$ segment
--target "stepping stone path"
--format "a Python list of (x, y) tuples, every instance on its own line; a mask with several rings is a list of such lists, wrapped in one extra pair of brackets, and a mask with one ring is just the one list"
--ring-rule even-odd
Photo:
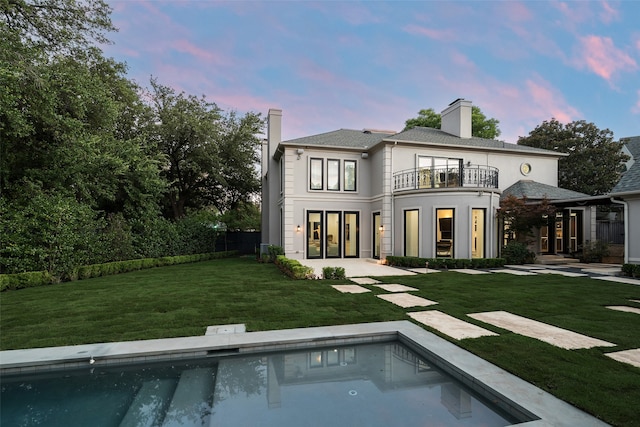
[(490, 272), (482, 270), (468, 269), (454, 269), (450, 271), (473, 275), (487, 274), (491, 274)]
[(536, 275), (536, 273), (528, 271), (517, 270), (505, 269), (499, 269), (495, 270), (492, 270), (493, 273), (506, 273), (516, 275), (526, 276), (529, 275)]
[(390, 302), (404, 308), (410, 307), (423, 306), (428, 306), (438, 304), (436, 302), (429, 300), (413, 295), (406, 293), (397, 293), (393, 294), (388, 294), (376, 295), (380, 298)]
[[(597, 347), (612, 347), (616, 344), (590, 337), (503, 311), (468, 314), (469, 317), (521, 335), (536, 339), (567, 350)], [(379, 281), (368, 277), (355, 277), (349, 279), (357, 285), (332, 285), (338, 292), (355, 294), (371, 292), (371, 290), (359, 285), (371, 285), (390, 293), (375, 296), (404, 308), (413, 307), (427, 307), (439, 303), (405, 292), (418, 291), (418, 289), (399, 284), (383, 284)], [(437, 310), (428, 310), (406, 313), (409, 317), (424, 325), (437, 330), (457, 340), (500, 335), (481, 327), (464, 321)], [(590, 276), (595, 279), (639, 285), (640, 280), (615, 276), (619, 270), (607, 269), (581, 269), (582, 274), (563, 270), (572, 266), (547, 266), (543, 267), (516, 265), (489, 271), (470, 269), (452, 269), (451, 271), (472, 275), (479, 274), (504, 273), (523, 276), (542, 274), (556, 274), (568, 277), (585, 277), (591, 274), (604, 274), (604, 276)], [(616, 352), (606, 353), (606, 356), (618, 361), (640, 367), (640, 348)], [(607, 309), (640, 314), (640, 308), (627, 306), (607, 306)], [(440, 270), (421, 268), (414, 268), (409, 271), (423, 274), (440, 272)], [(630, 298), (630, 302), (640, 304), (640, 300)]]
[(381, 283), (380, 281), (367, 277), (356, 277), (348, 279), (358, 284), (362, 285), (373, 284), (377, 284)]
[(613, 310), (633, 313), (640, 314), (640, 308), (625, 306), (606, 306), (606, 308)]
[(362, 293), (371, 292), (370, 290), (361, 286), (357, 285), (332, 285), (332, 287), (340, 292), (345, 293), (357, 294)]
[(606, 353), (606, 356), (618, 361), (621, 362), (633, 365), (633, 366), (640, 367), (640, 349), (632, 349), (630, 350), (620, 351), (618, 352)]
[(478, 338), (484, 336), (497, 336), (498, 334), (488, 330), (461, 320), (436, 310), (407, 313), (410, 317), (421, 323), (437, 330), (455, 339), (459, 340), (469, 338)]
[(380, 285), (374, 285), (374, 286), (382, 289), (387, 291), (388, 292), (399, 292), (418, 291), (418, 289), (411, 287), (399, 284), (382, 284)]
[(583, 335), (557, 327), (502, 311), (469, 314), (469, 317), (476, 319), (513, 332), (518, 334), (537, 339), (555, 346), (567, 349), (578, 349), (596, 347), (604, 347), (615, 346), (615, 344)]

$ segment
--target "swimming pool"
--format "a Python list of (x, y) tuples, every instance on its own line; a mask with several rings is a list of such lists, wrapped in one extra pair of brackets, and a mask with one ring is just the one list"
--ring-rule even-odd
[[(310, 419), (317, 424), (371, 425), (373, 421), (384, 419), (387, 425), (410, 425), (407, 405), (437, 407), (443, 416), (470, 421), (464, 417), (470, 407), (474, 417), (484, 413), (480, 405), (489, 402), (495, 405), (494, 412), (508, 424), (515, 420), (524, 421), (527, 427), (548, 426), (602, 426), (606, 424), (410, 322), (401, 321), (274, 331), (222, 334), (193, 337), (10, 351), (0, 352), (0, 371), (4, 388), (17, 374), (25, 376), (59, 375), (61, 368), (66, 376), (80, 371), (97, 378), (125, 375), (129, 365), (150, 364), (146, 369), (167, 369), (166, 361), (173, 367), (188, 366), (184, 388), (206, 397), (181, 410), (195, 420), (195, 424), (183, 424), (181, 419), (165, 425), (239, 425), (242, 416), (247, 418), (246, 425), (269, 425), (255, 422), (256, 398), (272, 417), (287, 405), (298, 411), (298, 422), (307, 426)], [(172, 405), (179, 414), (180, 401), (155, 398), (156, 394), (176, 395), (184, 373), (166, 373), (159, 379), (144, 378), (142, 382), (129, 380), (130, 392), (119, 398), (118, 409), (110, 411), (117, 425), (136, 404), (145, 410), (137, 415), (161, 413), (169, 421)], [(393, 410), (384, 410), (378, 399), (397, 397)], [(326, 421), (326, 407), (336, 407), (338, 421)], [(148, 415), (143, 424), (122, 424), (127, 425), (163, 425), (156, 419)], [(444, 374), (451, 376), (440, 386), (430, 382)], [(145, 401), (142, 389), (146, 380), (152, 397)], [(309, 391), (324, 376), (325, 385), (317, 391)], [(350, 414), (359, 414), (363, 422), (359, 424), (357, 418), (341, 423)], [(87, 401), (77, 404), (81, 408), (101, 406)], [(203, 378), (209, 386), (199, 387), (193, 386)], [(429, 417), (423, 412), (418, 415), (424, 423)], [(421, 398), (434, 393), (429, 404)], [(67, 425), (90, 425), (81, 420)], [(8, 402), (2, 397), (3, 416)], [(248, 374), (226, 376), (225, 372), (243, 373)], [(86, 399), (91, 393), (86, 391), (79, 393)], [(166, 378), (174, 385), (159, 383)], [(410, 378), (403, 375), (410, 370), (414, 376)], [(82, 389), (72, 384), (67, 390)], [(59, 401), (69, 400), (59, 393)], [(297, 419), (290, 413), (284, 419)], [(211, 365), (200, 365), (203, 359)], [(279, 420), (272, 425), (284, 425)], [(111, 387), (109, 380), (103, 387)]]
[(390, 342), (261, 354), (248, 356), (229, 356), (158, 364), (94, 367), (61, 372), (5, 378), (2, 385), (2, 412), (0, 419), (2, 425), (13, 426), (43, 425), (56, 427), (79, 426), (124, 427), (129, 426), (325, 426), (330, 422), (350, 426), (441, 426), (505, 426), (530, 419), (515, 418), (400, 343)]

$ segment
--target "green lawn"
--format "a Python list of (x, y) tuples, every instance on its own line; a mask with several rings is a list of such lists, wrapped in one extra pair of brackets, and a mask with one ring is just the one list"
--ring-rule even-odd
[[(173, 266), (44, 287), (0, 293), (0, 349), (11, 349), (195, 335), (204, 334), (207, 325), (245, 323), (250, 331), (394, 320), (411, 320), (405, 312), (421, 310), (403, 309), (374, 296), (385, 291), (374, 288), (367, 294), (342, 294), (329, 287), (339, 281), (293, 281), (286, 278), (271, 264), (259, 264), (251, 258), (236, 258)], [(568, 278), (556, 275), (514, 276), (506, 274), (468, 275), (452, 272), (434, 274), (378, 278), (383, 282), (404, 284), (420, 289), (415, 294), (439, 302), (433, 308), (497, 332), (500, 336), (458, 341), (457, 344), (612, 424), (622, 426), (640, 426), (638, 407), (640, 400), (640, 369), (606, 358), (603, 353), (640, 347), (640, 315), (609, 310), (605, 305), (636, 305), (628, 299), (640, 300), (640, 286), (621, 284), (581, 278)], [(617, 347), (582, 350), (565, 350), (476, 321), (465, 314), (494, 310), (503, 310), (614, 343)]]

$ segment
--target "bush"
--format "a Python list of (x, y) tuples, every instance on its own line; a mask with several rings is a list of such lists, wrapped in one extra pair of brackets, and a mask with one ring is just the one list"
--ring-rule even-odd
[(275, 245), (268, 245), (269, 262), (275, 262), (278, 256), (280, 256), (284, 255), (284, 250), (282, 247)]
[[(122, 273), (144, 269), (177, 264), (196, 262), (233, 256), (237, 256), (237, 251), (222, 252), (188, 255), (172, 257), (154, 258), (122, 261), (82, 266), (75, 269), (72, 274), (63, 278), (64, 281), (80, 280)], [(4, 274), (0, 275), (0, 291), (10, 290), (38, 286), (47, 285), (59, 282), (58, 278), (45, 271), (11, 274)]]
[(37, 272), (31, 272), (12, 274), (8, 274), (0, 275), (0, 291), (13, 290), (34, 287), (48, 285), (55, 283), (55, 278), (48, 271), (41, 271)]
[(524, 243), (519, 242), (512, 240), (507, 245), (503, 247), (502, 254), (505, 259), (507, 264), (520, 264), (531, 263), (535, 262), (536, 257), (534, 253), (528, 249), (528, 246)]
[(609, 247), (608, 243), (597, 240), (593, 240), (595, 241), (588, 242), (581, 248), (583, 253), (579, 256), (579, 260), (584, 263), (601, 262), (604, 257), (609, 255)]
[(505, 263), (505, 259), (501, 258), (487, 258), (465, 259), (437, 258), (424, 258), (412, 257), (388, 256), (386, 259), (388, 265), (410, 268), (421, 268), (426, 267), (428, 262), (428, 268), (438, 269), (469, 268), (491, 268), (502, 267)]
[(623, 275), (635, 278), (639, 278), (640, 276), (640, 265), (638, 264), (624, 264), (622, 267), (622, 273)]
[(311, 267), (303, 266), (299, 261), (287, 258), (283, 255), (278, 255), (275, 260), (275, 263), (281, 271), (290, 277), (297, 280), (304, 279), (313, 278), (313, 270)]
[(323, 270), (323, 278), (325, 279), (338, 280), (343, 280), (346, 278), (345, 273), (345, 269), (342, 267), (324, 267)]

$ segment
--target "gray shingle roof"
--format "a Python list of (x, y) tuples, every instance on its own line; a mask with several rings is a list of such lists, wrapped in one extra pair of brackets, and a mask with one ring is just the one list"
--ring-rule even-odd
[(587, 194), (582, 193), (545, 184), (536, 182), (531, 180), (520, 180), (503, 191), (501, 198), (505, 198), (509, 195), (513, 195), (519, 198), (525, 197), (530, 200), (540, 200), (546, 198), (550, 200), (559, 200), (588, 197)]
[(635, 160), (640, 161), (640, 136), (636, 136), (632, 137), (628, 137), (619, 139), (627, 148), (631, 153)]
[(422, 127), (416, 127), (396, 134), (381, 132), (367, 132), (358, 130), (342, 129), (315, 135), (284, 141), (283, 143), (288, 145), (323, 146), (368, 149), (383, 141), (404, 141), (463, 147), (473, 147), (504, 150), (562, 156), (567, 156), (565, 154), (533, 147), (512, 144), (501, 141), (481, 138), (461, 138), (437, 129)]
[(620, 142), (624, 142), (627, 147), (632, 154), (634, 159), (633, 165), (624, 173), (616, 186), (611, 190), (610, 194), (633, 192), (640, 192), (640, 136), (636, 136), (637, 137), (622, 138)]
[(362, 131), (346, 129), (342, 129), (334, 131), (295, 139), (282, 142), (286, 144), (299, 145), (314, 145), (325, 146), (342, 147), (366, 149), (380, 143), (383, 139), (392, 134), (386, 133), (369, 133)]
[(440, 144), (449, 146), (472, 147), (517, 151), (531, 153), (550, 154), (559, 156), (566, 156), (566, 154), (538, 148), (508, 143), (503, 141), (473, 137), (469, 138), (461, 138), (438, 129), (422, 127), (416, 127), (391, 136), (387, 139), (396, 140), (422, 142)]

